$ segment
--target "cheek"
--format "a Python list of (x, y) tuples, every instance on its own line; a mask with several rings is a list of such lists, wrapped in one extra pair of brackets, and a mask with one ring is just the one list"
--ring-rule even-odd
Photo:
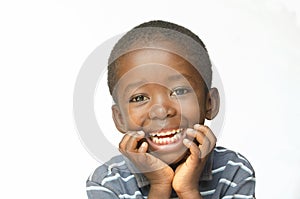
[(141, 108), (137, 109), (138, 108), (133, 108), (129, 106), (125, 113), (126, 117), (126, 123), (129, 130), (139, 130), (141, 127), (146, 116), (146, 115), (144, 114), (148, 112), (145, 110), (141, 110)]
[(181, 101), (180, 106), (181, 114), (189, 118), (199, 118), (199, 115), (200, 111), (199, 107), (197, 103), (197, 100), (188, 100), (186, 101)]
[(180, 109), (182, 117), (186, 118), (189, 122), (192, 125), (203, 121), (205, 117), (205, 102), (201, 101), (200, 102), (196, 96), (193, 97), (191, 97), (185, 100), (181, 100), (180, 103)]

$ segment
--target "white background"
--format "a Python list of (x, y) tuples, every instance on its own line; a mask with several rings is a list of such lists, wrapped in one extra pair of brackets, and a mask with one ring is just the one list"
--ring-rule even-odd
[(138, 24), (153, 19), (162, 19), (171, 21), (187, 27), (200, 36), (207, 46), (211, 57), (222, 77), (226, 98), (226, 118), (222, 135), (219, 139), (219, 145), (238, 151), (247, 157), (255, 168), (257, 179), (257, 198), (283, 198), (300, 199), (300, 171), (299, 126), (300, 113), (298, 108), (300, 75), (300, 7), (297, 0), (261, 0), (161, 1), (157, 0), (147, 1), (134, 0), (128, 1), (32, 1), (0, 1), (0, 134), (0, 198), (86, 198), (85, 181), (89, 175), (100, 163), (93, 159), (81, 143), (76, 131), (72, 110), (73, 90), (77, 75), (85, 59), (98, 45), (115, 35), (126, 31)]

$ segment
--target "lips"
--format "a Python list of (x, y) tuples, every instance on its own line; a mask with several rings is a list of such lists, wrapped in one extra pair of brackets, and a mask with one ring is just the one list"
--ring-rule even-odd
[(183, 140), (186, 136), (185, 129), (183, 128), (170, 128), (166, 129), (162, 129), (157, 131), (153, 131), (149, 133), (147, 133), (146, 139), (149, 145), (149, 151), (161, 154), (163, 153), (164, 154), (177, 153), (177, 152), (182, 150), (183, 148), (186, 149), (183, 144)]
[(186, 146), (183, 143), (183, 139), (186, 138), (186, 128), (174, 127), (176, 128), (166, 128), (159, 130), (146, 133), (146, 140), (149, 145), (148, 152), (158, 158), (169, 164), (176, 162), (182, 158), (180, 157), (183, 157), (187, 150)]
[(178, 128), (178, 129), (167, 130), (163, 130), (163, 131), (149, 133), (150, 140), (155, 144), (160, 145), (166, 145), (175, 143), (179, 141), (182, 135), (181, 134), (183, 130), (182, 128)]

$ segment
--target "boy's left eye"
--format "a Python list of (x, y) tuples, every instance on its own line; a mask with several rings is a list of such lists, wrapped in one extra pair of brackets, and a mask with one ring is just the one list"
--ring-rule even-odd
[(190, 92), (190, 90), (186, 88), (177, 88), (172, 91), (171, 96), (178, 96), (183, 95)]

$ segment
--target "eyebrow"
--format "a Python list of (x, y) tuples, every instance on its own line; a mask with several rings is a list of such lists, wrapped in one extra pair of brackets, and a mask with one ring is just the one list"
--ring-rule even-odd
[(125, 91), (124, 89), (125, 93), (126, 93), (133, 88), (139, 87), (140, 85), (145, 84), (145, 80), (140, 80), (142, 81), (139, 81), (131, 83), (130, 84), (126, 86)]
[(189, 75), (185, 74), (176, 74), (178, 75), (173, 75), (169, 77), (168, 78), (169, 81), (174, 81), (183, 79), (192, 80), (193, 80), (193, 77)]
[[(195, 79), (191, 76), (186, 74), (175, 74), (177, 75), (173, 75), (168, 77), (168, 81), (176, 81), (184, 79), (191, 80)], [(124, 89), (124, 93), (126, 93), (130, 90), (134, 88), (136, 88), (140, 86), (141, 85), (145, 84), (148, 81), (144, 80), (140, 80), (142, 81), (139, 81), (131, 83), (125, 87), (127, 88)]]

